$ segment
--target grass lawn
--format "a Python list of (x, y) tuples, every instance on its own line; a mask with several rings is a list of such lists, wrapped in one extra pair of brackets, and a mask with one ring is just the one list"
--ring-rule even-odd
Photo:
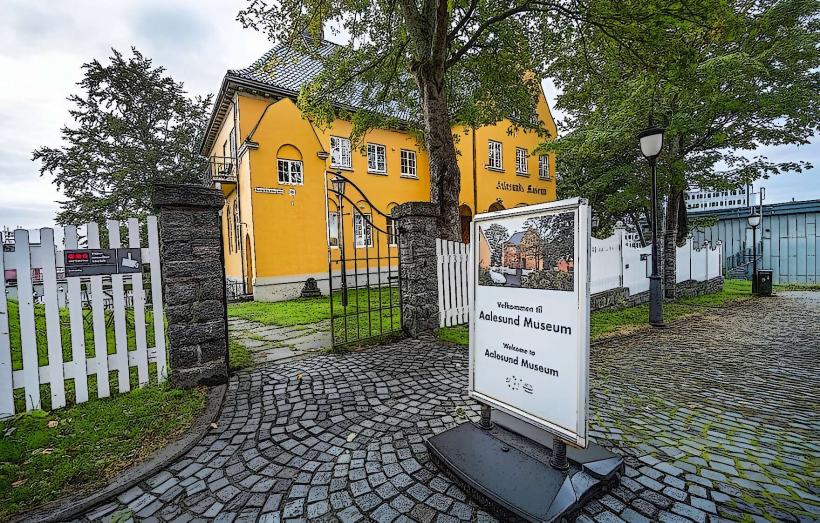
[[(289, 326), (311, 324), (330, 318), (330, 300), (325, 296), (312, 298), (301, 298), (278, 302), (248, 302), (229, 304), (228, 309), (228, 317), (235, 317), (270, 325)], [(371, 289), (370, 294), (371, 308), (378, 307), (378, 300), (381, 295), (382, 305), (389, 306), (392, 297), (394, 306), (398, 304), (399, 295), (398, 289), (383, 287), (380, 293), (378, 289)], [(355, 312), (357, 305), (362, 312), (367, 313), (367, 290), (361, 289), (349, 289), (348, 294), (349, 309)], [(333, 292), (333, 305), (335, 314), (341, 314), (341, 292)]]
[[(664, 303), (664, 317), (667, 322), (700, 313), (711, 308), (722, 308), (733, 302), (742, 301), (751, 298), (751, 282), (746, 280), (724, 280), (724, 289), (720, 292), (699, 296), (679, 299), (676, 303)], [(591, 313), (590, 323), (591, 337), (593, 341), (612, 334), (627, 332), (646, 327), (649, 320), (649, 308), (647, 303), (637, 306), (616, 310), (596, 311)], [(439, 337), (444, 341), (464, 345), (469, 345), (469, 333), (467, 325), (440, 328)]]
[[(336, 339), (346, 339), (352, 342), (396, 330), (400, 326), (399, 299), (399, 290), (394, 287), (384, 287), (380, 289), (371, 289), (369, 293), (363, 289), (352, 289), (348, 291), (348, 305), (345, 311), (341, 305), (341, 292), (334, 292), (333, 297), (334, 317), (333, 328)], [(269, 325), (290, 326), (311, 324), (331, 318), (330, 300), (325, 296), (313, 298), (302, 298), (279, 302), (247, 302), (229, 305), (228, 310), (229, 317), (241, 318)], [(340, 315), (346, 314), (346, 318)]]
[(248, 368), (253, 366), (252, 356), (250, 350), (234, 339), (229, 338), (228, 345), (228, 356), (229, 368), (233, 371)]
[[(13, 300), (8, 300), (9, 324), (12, 366), (13, 370), (23, 369), (18, 303)], [(36, 340), (39, 366), (43, 366), (49, 364), (47, 342), (45, 309), (44, 305), (34, 305)], [(71, 331), (68, 309), (59, 309), (61, 342), (64, 363), (73, 361), (71, 343)], [(91, 309), (83, 309), (83, 327), (86, 357), (95, 357), (95, 351)], [(106, 329), (106, 345), (108, 354), (116, 353), (113, 311), (105, 311)], [(126, 309), (126, 334), (128, 350), (136, 350), (134, 315), (133, 309)], [(145, 310), (146, 338), (149, 346), (154, 346), (154, 330), (153, 311)], [(42, 410), (50, 410), (51, 406), (49, 385), (41, 385)], [(25, 410), (24, 389), (16, 389), (15, 394), (16, 408), (20, 411)], [(74, 379), (66, 380), (66, 398), (70, 405), (74, 397)], [(96, 375), (90, 375), (88, 379), (90, 397), (96, 397)], [(135, 366), (129, 369), (132, 389), (137, 386), (138, 382)], [(112, 392), (117, 390), (117, 372), (111, 371), (109, 377)], [(153, 363), (148, 366), (151, 376), (156, 376), (156, 367)]]
[(0, 520), (6, 520), (10, 515), (56, 499), (62, 495), (96, 487), (116, 473), (161, 448), (185, 431), (204, 407), (205, 395), (202, 390), (177, 390), (157, 385), (149, 386), (105, 399), (98, 399), (49, 413), (35, 411), (0, 422)]
[[(19, 304), (13, 300), (8, 300), (10, 338), (12, 351), (12, 365), (15, 370), (22, 369), (21, 335), (19, 321)], [(48, 365), (48, 356), (46, 330), (45, 306), (38, 304), (34, 306), (35, 322), (35, 329), (37, 337), (37, 350), (40, 365)], [(59, 309), (61, 338), (64, 361), (72, 361), (70, 320), (68, 308)], [(91, 309), (83, 309), (84, 325), (84, 335), (87, 357), (94, 357), (94, 344)], [(109, 310), (105, 312), (107, 348), (109, 354), (116, 353), (113, 311)], [(136, 349), (134, 317), (133, 309), (126, 309), (126, 324), (127, 342), (129, 350)], [(146, 334), (149, 347), (154, 345), (153, 311), (147, 309), (145, 313), (146, 321)]]

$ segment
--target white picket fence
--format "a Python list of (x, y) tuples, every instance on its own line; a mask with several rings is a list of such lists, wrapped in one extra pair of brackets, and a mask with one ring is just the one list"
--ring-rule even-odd
[[(590, 293), (594, 294), (622, 287), (629, 289), (631, 295), (648, 291), (651, 262), (651, 247), (637, 248), (630, 247), (624, 237), (625, 231), (617, 228), (614, 235), (604, 239), (592, 238), (591, 247)], [(463, 243), (437, 239), (438, 300), (441, 326), (451, 326), (469, 322), (470, 245)], [(676, 248), (676, 281), (680, 283), (688, 280), (703, 281), (718, 277), (721, 273), (722, 245), (719, 241), (712, 249), (707, 242), (699, 248), (694, 245), (690, 237), (684, 246)]]
[[(65, 362), (63, 358), (61, 323), (57, 289), (57, 267), (62, 265), (62, 249), (58, 252), (54, 240), (54, 229), (41, 228), (39, 248), (31, 248), (28, 231), (20, 229), (14, 231), (14, 256), (0, 256), (0, 276), (7, 269), (16, 269), (19, 318), (10, 319), (5, 278), (0, 278), (0, 418), (15, 414), (14, 391), (24, 389), (26, 411), (42, 408), (40, 386), (49, 385), (52, 410), (66, 406), (66, 380), (73, 380), (76, 404), (89, 400), (88, 376), (96, 375), (97, 397), (110, 397), (109, 372), (117, 372), (117, 391), (122, 392), (130, 391), (130, 367), (136, 367), (138, 386), (149, 383), (149, 363), (155, 363), (158, 382), (167, 378), (167, 363), (157, 220), (155, 216), (147, 217), (148, 247), (142, 247), (140, 239), (140, 222), (135, 218), (127, 220), (128, 248), (141, 248), (143, 265), (148, 264), (150, 268), (150, 291), (154, 338), (152, 347), (147, 340), (145, 291), (142, 274), (78, 277), (67, 277), (67, 304), (70, 330), (71, 359)], [(32, 268), (42, 268), (45, 332), (37, 332), (32, 274)], [(109, 279), (113, 301), (114, 353), (109, 354), (104, 299), (104, 279)], [(84, 304), (83, 296), (90, 293), (91, 328), (93, 333), (94, 357), (86, 355)], [(22, 368), (13, 369), (10, 321), (19, 321)], [(130, 283), (133, 300), (133, 329), (135, 350), (129, 350), (125, 285)], [(121, 248), (120, 221), (107, 221), (109, 248)], [(90, 223), (85, 226), (88, 249), (101, 247), (98, 223)], [(75, 226), (64, 227), (65, 249), (78, 249), (78, 232)], [(46, 341), (48, 364), (40, 366), (38, 360), (38, 337)], [(12, 267), (4, 266), (10, 258)]]

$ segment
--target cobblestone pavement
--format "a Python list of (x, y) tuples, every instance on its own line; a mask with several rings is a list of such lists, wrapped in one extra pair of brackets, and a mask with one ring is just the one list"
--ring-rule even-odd
[(289, 326), (268, 325), (239, 318), (229, 318), (229, 333), (232, 338), (250, 350), (255, 361), (261, 363), (290, 360), (319, 352), (331, 347), (330, 324), (329, 320), (318, 322), (313, 324)]
[[(283, 521), (287, 520), (358, 521), (493, 521), (431, 464), (423, 442), (426, 437), (479, 414), (465, 394), (468, 351), (426, 339), (405, 341), (356, 353), (320, 356), (262, 367), (233, 377), (219, 425), (184, 457), (155, 476), (86, 515), (86, 519), (109, 519), (130, 515), (139, 520)], [(719, 521), (723, 518), (815, 520), (820, 516), (818, 493), (818, 440), (817, 365), (820, 348), (820, 293), (784, 293), (672, 328), (610, 342), (592, 348), (590, 429), (594, 440), (625, 455), (628, 467), (620, 485), (602, 498), (588, 503), (578, 521)]]

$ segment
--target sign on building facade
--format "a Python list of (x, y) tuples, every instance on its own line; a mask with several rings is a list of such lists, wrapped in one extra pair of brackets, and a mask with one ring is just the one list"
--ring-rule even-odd
[(473, 243), (471, 305), (469, 391), (473, 398), (552, 433), (580, 447), (587, 446), (587, 421), (590, 281), (589, 276), (590, 228), (590, 209), (585, 200), (575, 198), (550, 203), (476, 215), (473, 222), (473, 237), (481, 240)]

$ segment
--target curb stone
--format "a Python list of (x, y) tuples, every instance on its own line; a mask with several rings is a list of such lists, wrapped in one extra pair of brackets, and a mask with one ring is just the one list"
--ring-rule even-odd
[(217, 419), (222, 408), (228, 385), (223, 384), (210, 388), (207, 393), (205, 409), (183, 436), (158, 451), (149, 459), (118, 473), (107, 485), (87, 496), (71, 496), (63, 498), (11, 518), (10, 523), (40, 522), (45, 523), (66, 521), (82, 514), (95, 506), (120, 494), (158, 472), (193, 448), (207, 433), (212, 423)]

